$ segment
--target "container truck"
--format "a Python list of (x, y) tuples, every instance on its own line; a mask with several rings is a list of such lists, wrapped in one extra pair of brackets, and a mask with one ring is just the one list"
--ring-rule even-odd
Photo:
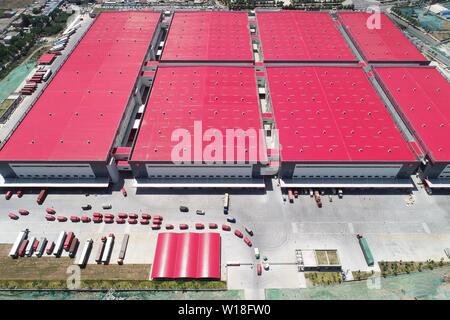
[(371, 251), (367, 242), (367, 241), (362, 235), (358, 234), (357, 237), (364, 256), (367, 264), (369, 266), (373, 266), (374, 264), (374, 259), (372, 255)]
[(52, 74), (52, 70), (50, 69), (48, 69), (45, 73), (42, 78), (43, 81), (47, 81), (50, 77)]
[(292, 189), (288, 189), (288, 198), (290, 203), (293, 203), (294, 201), (294, 197)]
[(51, 52), (60, 51), (64, 49), (65, 47), (65, 45), (61, 44), (60, 44), (53, 46), (49, 51)]
[(129, 239), (129, 234), (125, 234), (123, 239), (122, 241), (121, 248), (119, 254), (118, 260), (117, 261), (119, 265), (122, 265), (125, 257), (126, 252)]
[(60, 257), (63, 249), (64, 242), (66, 238), (66, 233), (65, 231), (61, 231), (58, 237), (53, 250), (53, 255), (56, 257)]
[(111, 232), (107, 238), (104, 251), (102, 257), (101, 262), (105, 264), (108, 264), (110, 260), (111, 255), (114, 244), (115, 236)]
[(9, 253), (9, 256), (12, 258), (17, 258), (19, 250), (23, 241), (27, 238), (29, 231), (27, 228), (19, 233)]
[(36, 239), (34, 236), (28, 243), (26, 249), (25, 254), (28, 258), (29, 257), (33, 254), (33, 246), (34, 242)]
[(42, 205), (45, 200), (47, 196), (47, 192), (48, 193), (47, 189), (42, 189), (39, 194), (37, 198), (37, 200), (36, 200), (39, 205)]
[(86, 265), (88, 261), (91, 251), (92, 251), (93, 241), (92, 239), (87, 239), (83, 248), (77, 264), (81, 267), (79, 268), (84, 268)]
[(64, 243), (63, 247), (65, 251), (68, 251), (71, 245), (72, 241), (74, 238), (74, 234), (73, 232), (69, 232), (66, 237)]
[(224, 213), (227, 214), (229, 210), (229, 194), (227, 193), (225, 193), (224, 198)]
[(24, 239), (26, 240), (22, 241), (18, 251), (18, 256), (20, 257), (24, 257), (29, 241), (30, 240)]
[(95, 261), (99, 264), (101, 263), (102, 258), (106, 243), (106, 238), (102, 238), (100, 245), (100, 247), (98, 249)]
[(74, 238), (71, 243), (69, 250), (69, 256), (70, 258), (74, 258), (76, 254), (79, 244), (79, 240), (76, 238)]
[(43, 255), (48, 242), (46, 238), (44, 237), (40, 239), (39, 244), (39, 245), (36, 251), (36, 255), (37, 257), (41, 257)]

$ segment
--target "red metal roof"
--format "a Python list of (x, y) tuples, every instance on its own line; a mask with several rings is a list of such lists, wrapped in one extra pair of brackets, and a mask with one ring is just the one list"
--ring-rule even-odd
[(185, 278), (192, 279), (196, 278), (209, 279), (221, 279), (221, 239), (219, 233), (159, 233), (156, 248), (152, 269), (152, 279), (170, 279)]
[(427, 67), (376, 67), (375, 71), (379, 79), (381, 79), (384, 86), (393, 100), (402, 117), (433, 161), (438, 162), (450, 162), (450, 84), (435, 68)]
[(370, 62), (383, 61), (428, 61), (420, 52), (405, 36), (384, 13), (380, 15), (381, 23), (381, 28), (368, 29), (367, 22), (372, 13), (358, 12), (342, 12), (338, 14), (340, 20), (360, 51), (366, 60)]
[(315, 161), (320, 162), (334, 161), (339, 162), (378, 162), (382, 161), (391, 162), (416, 161), (416, 159), (363, 71), (360, 67), (322, 67), (267, 67), (269, 87), (281, 146), (281, 157), (282, 161), (307, 162)]
[(41, 55), (37, 62), (39, 63), (37, 64), (51, 64), (56, 57), (56, 55), (51, 53), (45, 53)]
[(100, 15), (53, 79), (30, 111), (0, 152), (0, 160), (59, 161), (79, 160), (94, 161), (104, 161), (107, 157), (141, 66), (160, 17), (160, 13), (150, 12), (105, 12)]
[(259, 32), (261, 36), (263, 56), (265, 62), (272, 61), (357, 61), (356, 57), (354, 56), (342, 35), (337, 28), (331, 17), (328, 13), (324, 12), (282, 11), (276, 12), (257, 12), (257, 19)]
[[(194, 141), (194, 122), (201, 121), (201, 136), (208, 136), (217, 130), (225, 138), (227, 129), (254, 129), (257, 134), (262, 127), (262, 123), (259, 108), (255, 73), (253, 67), (201, 66), (187, 66), (185, 67), (158, 67), (154, 82), (144, 115), (132, 156), (132, 161), (173, 161), (171, 154), (179, 140), (171, 141), (172, 135), (176, 129), (186, 129), (192, 137), (188, 143), (192, 161), (201, 161), (194, 147), (200, 144), (205, 154), (204, 161), (231, 161), (235, 161), (241, 149), (235, 139), (235, 145), (227, 148), (227, 144), (223, 143), (223, 151), (215, 148), (216, 152), (210, 158), (206, 148), (212, 141), (204, 141), (197, 145)], [(259, 146), (251, 145), (247, 138), (245, 148), (249, 151), (245, 153), (245, 160), (249, 161), (249, 156), (253, 155), (253, 150)], [(231, 149), (234, 154), (233, 158), (225, 156)], [(266, 155), (257, 159), (251, 158), (250, 160), (266, 160)]]
[(243, 12), (227, 12), (211, 11), (209, 12), (176, 12), (170, 27), (168, 36), (163, 51), (161, 61), (175, 60), (186, 61), (186, 60), (199, 61), (253, 61), (253, 57), (247, 13)]

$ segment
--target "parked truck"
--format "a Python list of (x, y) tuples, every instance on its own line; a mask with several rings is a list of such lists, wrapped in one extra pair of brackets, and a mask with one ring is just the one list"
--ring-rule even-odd
[(47, 189), (42, 189), (39, 194), (36, 201), (39, 205), (42, 205), (46, 198), (48, 193)]
[(101, 240), (100, 247), (98, 249), (95, 261), (99, 264), (101, 263), (102, 258), (106, 243), (106, 237), (103, 237)]
[(79, 245), (79, 241), (78, 238), (74, 238), (71, 243), (70, 247), (68, 251), (69, 251), (69, 256), (70, 258), (74, 258), (76, 254)]
[(64, 243), (63, 247), (65, 251), (68, 251), (75, 236), (73, 232), (69, 232), (66, 237)]
[(53, 255), (56, 257), (60, 257), (62, 252), (64, 243), (66, 238), (66, 233), (65, 231), (61, 231), (58, 237), (53, 250)]
[(81, 267), (79, 268), (84, 268), (86, 265), (88, 261), (91, 251), (92, 251), (93, 241), (92, 239), (87, 239), (83, 248), (77, 264)]
[(363, 236), (359, 234), (358, 233), (357, 237), (364, 256), (367, 264), (369, 266), (373, 266), (374, 264), (374, 259), (372, 255), (371, 251), (366, 239)]
[(122, 242), (121, 248), (119, 254), (118, 260), (117, 261), (119, 265), (122, 265), (125, 257), (126, 252), (129, 239), (129, 234), (125, 234), (123, 239)]
[(28, 235), (29, 231), (27, 228), (19, 233), (9, 253), (9, 256), (14, 259), (18, 257), (19, 248), (20, 248), (23, 241), (26, 240)]
[(224, 195), (224, 213), (227, 214), (229, 210), (229, 195), (230, 194), (226, 193)]
[(46, 238), (44, 237), (40, 239), (38, 248), (37, 248), (35, 252), (37, 257), (41, 257), (43, 255), (48, 242)]
[(105, 264), (108, 264), (110, 260), (111, 255), (114, 244), (115, 237), (114, 234), (110, 233), (107, 238), (104, 251), (102, 257), (101, 262)]

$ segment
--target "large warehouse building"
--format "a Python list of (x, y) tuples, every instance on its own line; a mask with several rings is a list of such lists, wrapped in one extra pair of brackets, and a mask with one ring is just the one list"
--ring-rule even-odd
[(450, 84), (434, 67), (376, 67), (375, 72), (403, 119), (416, 137), (427, 156), (429, 161), (422, 169), (424, 177), (437, 186), (442, 187), (450, 187), (450, 145), (449, 141), (450, 133)]
[(186, 62), (193, 61), (197, 62), (201, 61), (208, 62), (253, 62), (253, 56), (250, 35), (248, 16), (247, 12), (227, 12), (214, 11), (210, 12), (176, 12), (171, 23), (168, 36), (164, 46), (161, 61), (181, 61)]
[(310, 12), (290, 10), (288, 11), (266, 12), (257, 12), (256, 16), (258, 28), (261, 40), (262, 53), (264, 62), (300, 62), (304, 61), (313, 62), (356, 62), (357, 60), (343, 36), (338, 29), (335, 23), (327, 12)]
[(257, 186), (264, 187), (262, 180), (255, 184), (252, 178), (260, 178), (260, 165), (267, 162), (264, 138), (261, 134), (262, 122), (258, 100), (255, 70), (251, 67), (203, 66), (180, 66), (174, 67), (160, 66), (157, 71), (144, 116), (132, 154), (130, 164), (139, 186), (157, 187), (168, 183), (172, 186), (185, 186), (189, 185), (204, 186), (214, 184), (218, 186), (234, 186), (237, 180), (239, 186)]
[(300, 187), (310, 186), (335, 187), (339, 186), (358, 187), (363, 186), (380, 187), (410, 185), (409, 176), (414, 173), (418, 166), (418, 162), (361, 67), (331, 67), (327, 66), (309, 67), (267, 67), (268, 84), (275, 115), (275, 120), (279, 135), (281, 158), (281, 169), (279, 174), (282, 179), (282, 185)]
[(382, 62), (400, 63), (411, 62), (423, 64), (428, 64), (429, 62), (421, 53), (405, 36), (384, 13), (378, 15), (379, 21), (376, 20), (372, 21), (370, 17), (375, 17), (373, 14), (364, 12), (338, 12), (339, 20), (355, 45), (366, 61), (371, 63)]
[(4, 185), (33, 185), (35, 181), (39, 186), (56, 184), (60, 186), (64, 183), (71, 185), (108, 186), (111, 174), (110, 169), (111, 152), (121, 127), (122, 121), (127, 116), (127, 107), (133, 104), (133, 93), (141, 67), (160, 19), (160, 13), (150, 12), (111, 12), (101, 14), (96, 20), (43, 92), (29, 112), (0, 150), (0, 172), (5, 181)]

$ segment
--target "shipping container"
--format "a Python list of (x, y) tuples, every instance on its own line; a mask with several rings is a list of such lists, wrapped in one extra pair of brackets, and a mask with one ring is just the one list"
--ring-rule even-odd
[(37, 239), (34, 237), (32, 238), (31, 238), (27, 245), (25, 253), (26, 256), (29, 257), (33, 254), (33, 247), (34, 241)]
[(92, 251), (93, 241), (92, 239), (87, 239), (83, 248), (77, 264), (81, 267), (79, 268), (84, 268), (86, 265), (88, 261), (91, 251)]
[(122, 265), (124, 260), (128, 244), (129, 238), (129, 234), (125, 234), (123, 239), (122, 241), (121, 248), (119, 254), (118, 260), (118, 264)]
[(9, 256), (13, 258), (17, 258), (19, 249), (23, 241), (27, 238), (29, 231), (30, 230), (26, 229), (23, 231), (19, 232), (19, 233), (9, 253)]
[(59, 257), (61, 255), (65, 239), (66, 239), (66, 233), (65, 231), (61, 231), (58, 237), (53, 250), (53, 254), (55, 257)]

